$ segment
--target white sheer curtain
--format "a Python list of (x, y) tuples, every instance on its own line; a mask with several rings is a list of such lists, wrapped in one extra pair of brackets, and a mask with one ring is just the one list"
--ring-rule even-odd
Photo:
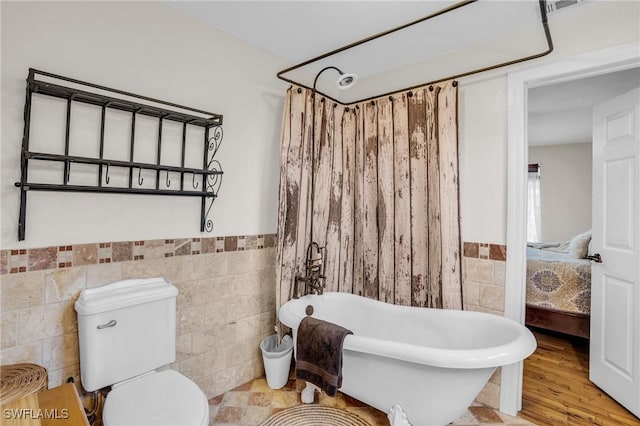
[(541, 242), (541, 220), (540, 197), (540, 180), (539, 165), (530, 165), (528, 175), (528, 190), (527, 209), (528, 213), (527, 222), (527, 241), (532, 242)]

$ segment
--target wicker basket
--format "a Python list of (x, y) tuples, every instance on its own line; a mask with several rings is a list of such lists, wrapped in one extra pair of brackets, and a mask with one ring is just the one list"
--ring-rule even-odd
[(5, 404), (9, 402), (31, 394), (39, 392), (48, 388), (48, 377), (46, 369), (36, 364), (28, 363), (21, 363), (16, 364), (0, 366), (0, 404)]

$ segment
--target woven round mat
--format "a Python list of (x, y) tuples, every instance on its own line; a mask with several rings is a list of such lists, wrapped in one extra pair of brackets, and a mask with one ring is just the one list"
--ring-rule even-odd
[(356, 415), (343, 410), (338, 409), (315, 404), (303, 405), (292, 407), (274, 414), (260, 426), (362, 426), (371, 426), (369, 423)]
[(28, 363), (13, 364), (0, 366), (0, 404), (6, 404), (12, 401), (31, 394), (39, 392), (48, 388), (48, 377), (47, 370), (43, 367), (36, 364)]

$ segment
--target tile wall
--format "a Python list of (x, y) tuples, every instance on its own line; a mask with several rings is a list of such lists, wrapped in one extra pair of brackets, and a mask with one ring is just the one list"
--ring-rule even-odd
[(73, 305), (82, 289), (96, 287), (122, 279), (164, 276), (178, 287), (176, 361), (172, 367), (195, 381), (210, 398), (262, 375), (263, 371), (259, 343), (264, 336), (273, 333), (275, 318), (275, 235), (246, 236), (117, 242), (0, 251), (1, 350), (0, 363), (35, 362), (48, 368), (50, 386), (59, 385), (71, 375), (79, 384), (79, 361), (76, 314)]
[[(0, 250), (1, 308), (1, 363), (35, 362), (48, 368), (51, 387), (60, 384), (70, 375), (79, 380), (79, 364), (76, 316), (73, 305), (81, 289), (100, 286), (120, 279), (159, 276), (165, 276), (179, 288), (177, 320), (177, 361), (172, 367), (196, 381), (210, 398), (249, 381), (264, 373), (258, 344), (263, 337), (272, 333), (275, 317), (275, 235), (113, 242), (17, 250)], [(463, 289), (465, 309), (503, 315), (504, 301), (506, 246), (472, 242), (464, 242)], [(495, 408), (499, 407), (500, 373), (499, 369), (478, 397), (478, 402)]]
[[(504, 312), (504, 303), (506, 260), (506, 246), (493, 244), (473, 242), (463, 242), (463, 261), (462, 265), (463, 281), (463, 301), (465, 310), (485, 312), (502, 316)], [(475, 400), (492, 408), (499, 408), (500, 392), (500, 370), (499, 368)]]

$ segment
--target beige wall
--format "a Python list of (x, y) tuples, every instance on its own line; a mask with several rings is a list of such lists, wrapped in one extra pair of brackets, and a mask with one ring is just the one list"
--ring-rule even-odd
[[(462, 261), (463, 299), (463, 306), (464, 310), (483, 312), (502, 316), (504, 314), (506, 259), (506, 246), (474, 242), (465, 242)], [(477, 402), (495, 408), (499, 408), (500, 392), (501, 369), (499, 367), (480, 393), (476, 398)]]
[(37, 363), (47, 368), (50, 387), (59, 385), (72, 376), (80, 388), (80, 371), (76, 313), (73, 306), (81, 290), (100, 286), (120, 279), (164, 276), (178, 287), (176, 361), (172, 367), (197, 383), (210, 398), (262, 375), (263, 368), (259, 344), (262, 338), (273, 333), (275, 321), (275, 248), (270, 248), (164, 257), (157, 244), (146, 243), (145, 259), (108, 263), (94, 264), (1, 275), (2, 343), (0, 354), (0, 365), (22, 362)]
[[(460, 80), (459, 134), (460, 152), (461, 229), (463, 242), (482, 242), (505, 244), (507, 237), (507, 195), (508, 107), (507, 72), (564, 59), (580, 54), (640, 40), (640, 22), (636, 19), (640, 14), (640, 2), (613, 1), (609, 2), (587, 2), (572, 10), (567, 10), (548, 17), (555, 50), (548, 56), (516, 66), (466, 78)], [(471, 266), (465, 257), (463, 299), (467, 301), (474, 300), (483, 280), (489, 280), (489, 272), (495, 273), (496, 263), (490, 260), (473, 261)], [(501, 300), (504, 307), (504, 275), (493, 275), (491, 287), (485, 286), (485, 301), (476, 305), (482, 309), (492, 309), (481, 305), (494, 304)], [(498, 372), (477, 399), (493, 407), (499, 406), (500, 377)], [(509, 45), (518, 46), (518, 40), (512, 39)]]
[[(460, 79), (460, 98), (459, 123), (461, 166), (461, 208), (463, 241), (476, 241), (502, 244), (506, 243), (507, 225), (506, 219), (507, 203), (507, 117), (508, 97), (506, 72), (560, 60), (579, 54), (640, 40), (640, 23), (637, 18), (640, 14), (640, 2), (613, 1), (609, 2), (587, 2), (574, 8), (549, 16), (549, 23), (554, 42), (554, 51), (548, 56), (496, 72)], [(517, 40), (511, 40), (511, 45), (517, 45)]]
[(506, 78), (501, 77), (470, 85), (461, 84), (459, 94), (460, 193), (461, 225), (462, 240), (506, 244), (506, 228), (507, 154), (506, 150), (507, 140), (507, 117), (506, 113), (507, 97), (507, 89)]
[[(47, 199), (43, 210), (31, 209), (29, 242), (19, 244), (15, 241), (17, 201), (16, 181), (26, 70), (31, 66), (222, 113), (225, 117), (225, 137), (221, 151), (226, 174), (221, 198), (215, 202), (214, 219), (218, 236), (275, 231), (278, 166), (278, 136), (284, 87), (274, 77), (276, 71), (284, 67), (281, 62), (188, 18), (181, 17), (158, 3), (14, 3), (2, 2), (2, 242), (3, 248), (36, 247), (57, 244), (197, 235), (197, 212), (183, 213), (170, 201), (152, 201), (159, 216), (134, 226), (136, 217), (119, 202), (117, 219), (103, 213), (114, 208), (93, 196), (89, 215), (72, 211), (58, 198)], [(67, 370), (77, 370), (72, 300), (80, 287), (104, 284), (106, 275), (113, 279), (130, 274), (133, 265), (150, 265), (140, 269), (144, 274), (175, 273), (183, 293), (202, 287), (229, 298), (230, 306), (237, 307), (240, 285), (217, 286), (211, 281), (201, 281), (206, 267), (206, 260), (216, 255), (207, 254), (194, 256), (202, 261), (169, 260), (176, 270), (163, 272), (164, 262), (142, 260), (110, 265), (96, 265), (77, 268), (81, 283), (60, 301), (45, 301), (45, 288), (59, 271), (36, 271), (2, 276), (2, 315), (3, 360), (36, 360), (51, 365), (55, 384), (67, 375)], [(459, 116), (462, 241), (506, 243), (507, 106), (507, 79), (504, 70), (461, 80)], [(530, 66), (640, 39), (639, 2), (587, 2), (578, 9), (559, 13), (549, 18), (556, 49), (550, 56), (521, 65)], [(197, 314), (205, 311), (198, 298), (189, 302), (181, 299), (179, 356), (178, 369), (191, 376), (190, 368), (200, 362), (220, 362), (220, 353), (232, 354), (232, 346), (216, 347), (201, 353), (193, 353), (194, 337), (215, 336), (215, 329), (201, 323)], [(477, 293), (478, 308), (499, 312), (500, 299), (504, 305), (502, 264), (489, 259), (463, 264), (467, 306)], [(228, 387), (248, 371), (239, 363), (214, 378), (215, 372), (196, 379), (210, 396), (218, 378)], [(20, 341), (24, 321), (36, 321), (35, 334)], [(268, 300), (275, 281), (265, 276), (265, 293), (250, 300)], [(244, 283), (255, 283), (252, 272), (243, 266)], [(495, 405), (499, 388), (495, 378), (490, 390)], [(380, 84), (394, 77), (393, 73), (380, 79)], [(91, 214), (101, 218), (101, 222), (90, 221)], [(258, 310), (249, 312), (251, 316), (260, 315)], [(184, 52), (185, 45), (194, 47)]]
[(529, 146), (529, 163), (536, 163), (540, 165), (541, 171), (540, 177), (541, 197), (541, 217), (542, 241), (565, 241), (582, 232), (591, 229), (592, 161), (592, 143), (579, 143), (562, 145), (534, 146)]
[[(217, 156), (225, 173), (219, 196), (211, 211), (215, 235), (265, 234), (275, 232), (276, 226), (280, 127), (284, 95), (287, 85), (275, 78), (276, 72), (289, 64), (157, 2), (138, 1), (116, 2), (2, 2), (1, 35), (2, 128), (0, 206), (2, 248), (23, 248), (89, 242), (174, 238), (200, 236), (200, 199), (180, 197), (32, 192), (28, 195), (26, 241), (17, 242), (19, 191), (13, 185), (19, 178), (26, 77), (30, 67), (78, 79), (224, 115), (224, 138)], [(47, 135), (46, 143), (54, 145), (64, 132), (50, 123), (41, 123), (45, 127), (38, 133)], [(170, 151), (165, 145), (162, 161), (179, 165), (179, 153)], [(79, 140), (72, 148), (87, 152), (89, 139)], [(155, 161), (152, 148), (145, 161)], [(154, 180), (153, 173), (145, 179), (145, 184)], [(115, 135), (107, 130), (106, 139)], [(80, 123), (71, 128), (82, 130)]]
[[(53, 387), (72, 375), (79, 382), (77, 323), (73, 303), (82, 289), (100, 286), (123, 278), (165, 276), (179, 288), (177, 319), (177, 359), (173, 367), (197, 382), (209, 398), (263, 374), (258, 344), (264, 336), (272, 333), (275, 319), (275, 249), (256, 245), (240, 250), (240, 238), (227, 248), (225, 238), (208, 238), (210, 251), (204, 248), (206, 235), (200, 234), (200, 200), (177, 197), (153, 197), (94, 194), (30, 193), (27, 215), (27, 241), (17, 242), (18, 190), (12, 185), (19, 177), (25, 84), (29, 67), (214, 112), (224, 114), (224, 139), (217, 157), (225, 172), (222, 188), (211, 213), (215, 236), (274, 234), (276, 227), (280, 124), (285, 85), (274, 77), (287, 63), (156, 2), (1, 2), (1, 80), (2, 84), (1, 175), (1, 228), (0, 297), (2, 305), (0, 363), (33, 362), (46, 366)], [(46, 125), (39, 133), (47, 135)]]

